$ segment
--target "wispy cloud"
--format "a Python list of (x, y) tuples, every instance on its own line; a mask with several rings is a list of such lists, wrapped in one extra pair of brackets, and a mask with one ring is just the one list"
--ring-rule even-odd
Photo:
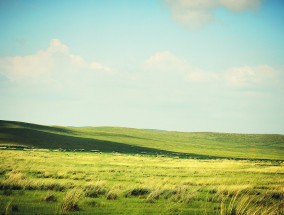
[(151, 71), (156, 74), (162, 75), (164, 73), (171, 73), (181, 77), (185, 80), (192, 83), (217, 83), (225, 85), (228, 87), (235, 87), (239, 88), (269, 85), (273, 85), (279, 81), (279, 74), (281, 73), (271, 66), (267, 65), (263, 65), (253, 66), (246, 65), (241, 67), (232, 67), (222, 71), (208, 71), (204, 69), (191, 65), (188, 61), (180, 58), (172, 53), (168, 51), (166, 52), (158, 52), (154, 54), (145, 62), (144, 67), (147, 70)]
[(209, 82), (222, 80), (222, 74), (215, 73), (213, 72), (208, 72), (200, 69), (196, 69), (194, 70), (189, 72), (185, 77), (187, 81), (192, 82)]
[(164, 51), (162, 52), (158, 52), (154, 54), (145, 62), (144, 66), (146, 70), (151, 70), (157, 72), (167, 72), (171, 71), (178, 72), (183, 72), (188, 69), (188, 64), (183, 60), (178, 57), (172, 53), (168, 51)]
[(12, 81), (17, 82), (22, 81), (39, 82), (41, 83), (48, 80), (53, 80), (65, 76), (66, 79), (70, 75), (74, 75), (76, 72), (79, 76), (85, 75), (81, 72), (87, 71), (91, 71), (95, 72), (99, 71), (104, 72), (111, 72), (110, 68), (101, 64), (97, 62), (88, 62), (82, 57), (71, 53), (68, 46), (64, 44), (58, 39), (52, 39), (48, 48), (45, 50), (38, 51), (38, 52), (31, 55), (21, 56), (12, 56), (0, 57), (0, 72), (10, 79)]
[(261, 0), (164, 0), (169, 7), (171, 12), (171, 14), (174, 20), (179, 23), (190, 28), (195, 28), (211, 22), (214, 20), (214, 16), (213, 12), (215, 8), (222, 7), (232, 11), (238, 12), (246, 10), (251, 10), (257, 8), (260, 4)]
[(224, 78), (227, 84), (231, 86), (242, 87), (246, 86), (263, 85), (275, 84), (277, 80), (278, 76), (278, 74), (277, 70), (268, 65), (261, 65), (259, 66), (254, 66), (256, 67), (248, 66), (238, 67), (229, 69), (224, 75)]

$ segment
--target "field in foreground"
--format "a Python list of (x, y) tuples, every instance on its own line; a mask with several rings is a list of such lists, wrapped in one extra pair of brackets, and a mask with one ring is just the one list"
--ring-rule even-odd
[(4, 214), (121, 214), (276, 214), (284, 214), (284, 164), (280, 161), (214, 160), (184, 159), (172, 157), (141, 155), (129, 155), (114, 153), (70, 152), (38, 151), (34, 150), (23, 151), (12, 150), (1, 150), (0, 163), (0, 212)]

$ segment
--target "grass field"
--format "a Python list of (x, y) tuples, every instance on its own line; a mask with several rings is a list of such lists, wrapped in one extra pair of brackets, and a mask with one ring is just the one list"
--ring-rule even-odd
[(147, 130), (116, 127), (85, 127), (81, 128), (71, 127), (55, 127), (8, 121), (0, 121), (0, 145), (4, 146), (11, 145), (19, 145), (29, 147), (52, 149), (63, 149), (67, 150), (84, 149), (85, 151), (96, 150), (103, 152), (118, 152), (126, 154), (144, 153), (153, 154), (164, 154), (184, 157), (207, 158), (229, 158), (252, 159), (284, 160), (284, 135), (270, 134), (241, 134), (219, 133), (197, 132), (173, 132), (153, 130)]
[(283, 135), (257, 135), (210, 133), (189, 133), (104, 127), (96, 128), (53, 127), (16, 122), (0, 121), (0, 142), (1, 146), (0, 167), (0, 213), (5, 214), (204, 214), (272, 214), (279, 215), (284, 213), (284, 190)]
[(221, 160), (178, 159), (178, 158), (115, 154), (107, 153), (67, 152), (51, 152), (5, 150), (1, 152), (1, 194), (0, 207), (3, 212), (8, 210), (8, 214), (63, 214), (67, 213), (94, 214), (283, 214), (284, 186), (284, 167), (282, 162)]

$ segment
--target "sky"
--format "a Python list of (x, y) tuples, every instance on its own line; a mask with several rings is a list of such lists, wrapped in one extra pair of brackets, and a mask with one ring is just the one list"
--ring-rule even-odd
[(30, 0), (0, 0), (0, 119), (28, 122), (49, 125), (88, 126), (116, 126), (181, 131), (202, 131), (244, 133), (284, 133), (284, 0), (98, 0), (62, 0), (58, 1)]

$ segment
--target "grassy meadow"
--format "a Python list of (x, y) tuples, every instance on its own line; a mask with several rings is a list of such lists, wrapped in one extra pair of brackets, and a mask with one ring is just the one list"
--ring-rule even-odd
[(141, 153), (154, 155), (159, 154), (170, 156), (177, 156), (189, 158), (221, 158), (275, 160), (284, 160), (284, 135), (270, 134), (242, 134), (224, 133), (202, 132), (181, 132), (139, 129), (116, 127), (69, 127), (47, 126), (18, 122), (0, 120), (0, 146), (22, 146), (30, 148), (58, 149), (70, 151), (79, 150), (89, 151), (96, 150), (103, 152), (117, 152), (127, 154), (132, 154)]
[(277, 215), (284, 214), (284, 170), (283, 155), (284, 139), (283, 135), (257, 135), (210, 133), (189, 133), (103, 127), (97, 128), (53, 127), (16, 122), (0, 121), (0, 214), (138, 214), (220, 214), (224, 215), (243, 214), (266, 214)]

